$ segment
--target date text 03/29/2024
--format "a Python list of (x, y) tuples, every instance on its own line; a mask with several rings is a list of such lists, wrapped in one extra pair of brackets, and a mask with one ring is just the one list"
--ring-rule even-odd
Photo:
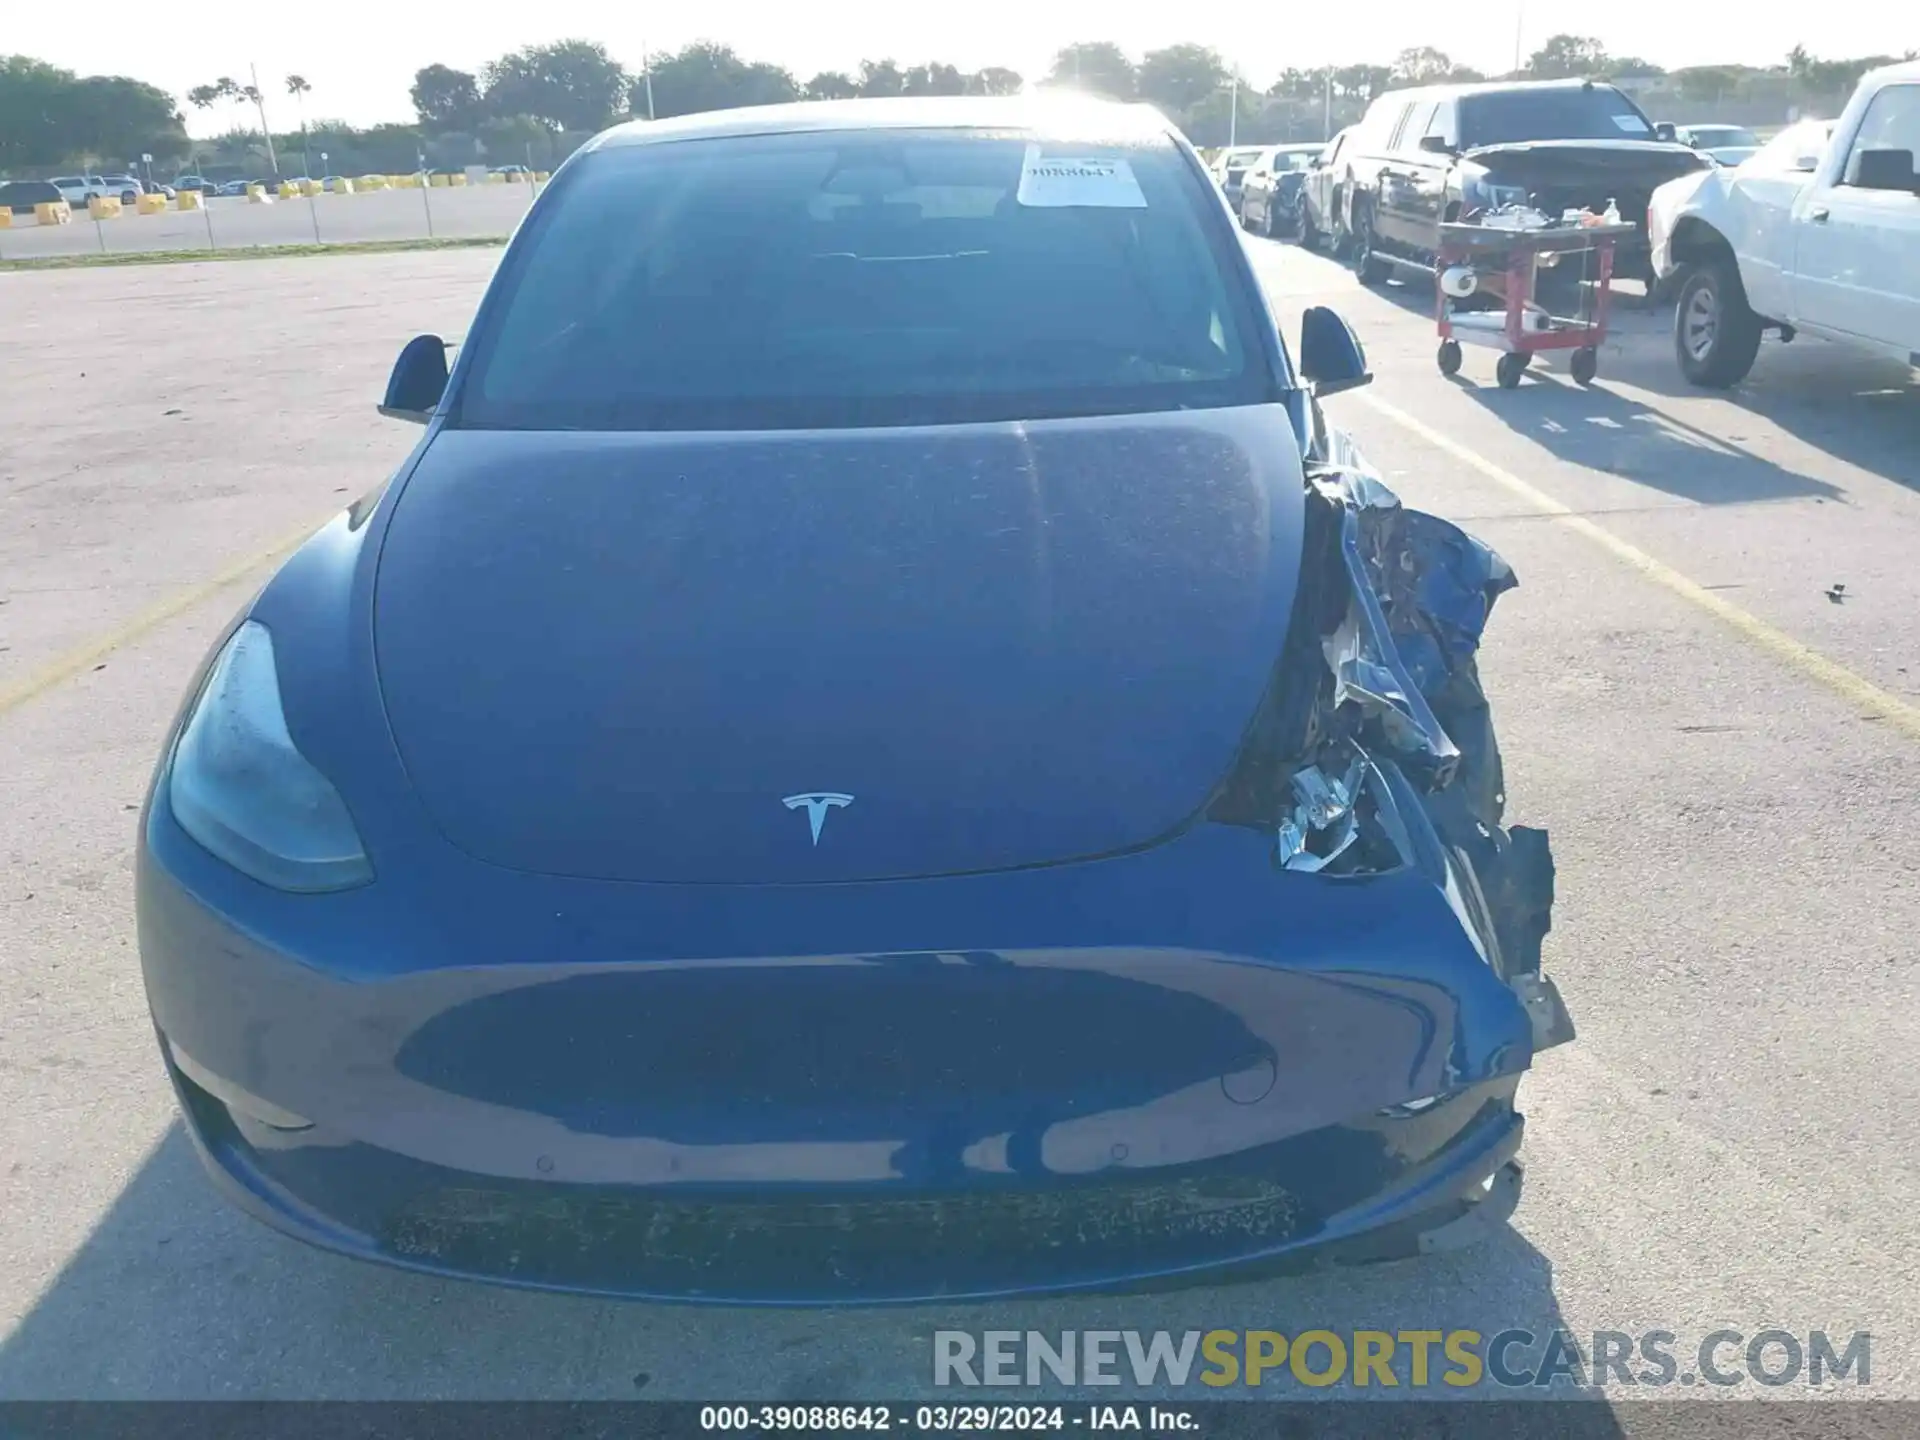
[(859, 1405), (808, 1404), (804, 1405), (713, 1405), (701, 1407), (699, 1420), (701, 1431), (719, 1432), (820, 1434), (824, 1432), (985, 1433), (1092, 1431), (1196, 1433), (1200, 1426), (1190, 1411), (1177, 1407), (1141, 1404), (1068, 1405), (1049, 1404), (1033, 1405), (1006, 1404)]

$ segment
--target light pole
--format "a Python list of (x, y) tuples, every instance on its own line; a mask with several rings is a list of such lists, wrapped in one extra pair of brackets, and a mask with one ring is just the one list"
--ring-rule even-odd
[(257, 65), (250, 61), (250, 72), (252, 95), (258, 109), (271, 169), (276, 178), (279, 174), (271, 133), (264, 106), (264, 95), (259, 91)]
[(643, 61), (648, 120), (652, 122), (655, 118), (654, 98), (651, 73), (651, 58), (650, 49), (643, 43)]
[(1525, 0), (1516, 0), (1516, 21), (1514, 55), (1514, 72), (1517, 76), (1522, 69)]
[(1229, 148), (1234, 148), (1237, 138), (1237, 120), (1238, 78), (1236, 73), (1231, 79), (1230, 102)]

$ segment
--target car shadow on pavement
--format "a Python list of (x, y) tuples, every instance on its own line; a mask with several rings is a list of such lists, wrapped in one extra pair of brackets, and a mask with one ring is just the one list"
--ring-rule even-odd
[(1920, 490), (1920, 378), (1911, 366), (1810, 338), (1800, 338), (1789, 344), (1767, 339), (1747, 380), (1720, 393), (1691, 387), (1680, 375), (1669, 344), (1655, 354), (1630, 354), (1618, 369), (1622, 379), (1654, 393), (1681, 398), (1721, 395), (1732, 405), (1774, 424), (1808, 445), (1842, 461), (1914, 490)]
[[(1629, 289), (1618, 293), (1595, 385), (1585, 392), (1571, 383), (1561, 359), (1539, 362), (1515, 392), (1501, 392), (1493, 382), (1493, 351), (1467, 347), (1467, 364), (1455, 382), (1503, 420), (1569, 462), (1598, 468), (1703, 504), (1798, 498), (1844, 499), (1843, 489), (1787, 469), (1742, 447), (1737, 422), (1713, 435), (1653, 406), (1637, 404), (1608, 389), (1610, 381), (1673, 399), (1723, 398), (1731, 405), (1770, 422), (1823, 453), (1920, 491), (1920, 381), (1909, 366), (1806, 337), (1787, 344), (1769, 337), (1748, 380), (1725, 392), (1692, 387), (1681, 375), (1671, 347), (1672, 305)], [(1434, 314), (1433, 286), (1421, 277), (1376, 287), (1373, 293), (1426, 320)]]
[[(1550, 1262), (1509, 1227), (1470, 1250), (1369, 1267), (1163, 1293), (853, 1310), (692, 1307), (574, 1298), (407, 1274), (315, 1251), (245, 1218), (217, 1197), (176, 1122), (33, 1307), (0, 1343), (0, 1399), (678, 1399), (812, 1401), (961, 1397), (932, 1387), (933, 1332), (944, 1329), (1042, 1331), (1056, 1344), (1061, 1330), (1274, 1330), (1291, 1335), (1318, 1328), (1350, 1336), (1354, 1330), (1529, 1330), (1540, 1343), (1513, 1351), (1517, 1363), (1537, 1363), (1548, 1334), (1562, 1327)], [(1162, 1385), (991, 1392), (994, 1399), (1327, 1398), (1344, 1392), (1307, 1389), (1270, 1375), (1260, 1388), (1203, 1389), (1195, 1377), (1179, 1392)], [(1515, 1397), (1490, 1383), (1466, 1389), (1444, 1385), (1437, 1348), (1428, 1387), (1414, 1388), (1403, 1356), (1399, 1388), (1384, 1398), (1462, 1400)], [(1519, 1398), (1588, 1397), (1563, 1378)]]
[(1706, 506), (1798, 499), (1841, 500), (1845, 492), (1837, 486), (1788, 469), (1730, 439), (1704, 431), (1658, 409), (1607, 389), (1604, 359), (1601, 379), (1589, 388), (1576, 385), (1565, 374), (1538, 360), (1516, 390), (1500, 390), (1490, 376), (1469, 379), (1466, 371), (1454, 382), (1474, 401), (1511, 428), (1565, 462), (1612, 475)]

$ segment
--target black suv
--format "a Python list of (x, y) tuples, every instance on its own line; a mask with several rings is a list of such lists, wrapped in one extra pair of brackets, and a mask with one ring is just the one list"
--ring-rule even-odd
[(1551, 216), (1582, 205), (1598, 213), (1613, 201), (1623, 218), (1641, 227), (1641, 235), (1617, 247), (1616, 272), (1642, 280), (1651, 276), (1645, 226), (1650, 193), (1663, 182), (1712, 164), (1703, 154), (1673, 140), (1671, 126), (1656, 127), (1625, 93), (1602, 81), (1571, 81), (1454, 85), (1389, 92), (1374, 102), (1344, 149), (1353, 176), (1345, 189), (1345, 224), (1352, 239), (1352, 264), (1364, 283), (1379, 283), (1397, 266), (1431, 269), (1441, 223), (1510, 203), (1529, 203)]
[(35, 213), (35, 205), (42, 203), (55, 203), (64, 199), (62, 192), (48, 181), (16, 181), (0, 184), (0, 208), (4, 208), (15, 214), (31, 215)]

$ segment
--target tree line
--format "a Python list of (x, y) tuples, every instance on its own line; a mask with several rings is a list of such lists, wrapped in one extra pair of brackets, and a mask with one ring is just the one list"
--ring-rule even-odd
[[(822, 71), (803, 80), (774, 63), (744, 59), (731, 46), (704, 40), (655, 57), (631, 72), (595, 42), (573, 40), (518, 49), (473, 72), (433, 63), (416, 72), (410, 93), (415, 120), (367, 127), (304, 118), (308, 97), (325, 91), (296, 74), (262, 85), (222, 76), (186, 92), (188, 106), (234, 118), (229, 133), (212, 142), (189, 142), (174, 96), (135, 79), (77, 75), (23, 56), (0, 58), (0, 172), (90, 164), (120, 168), (151, 152), (157, 167), (193, 163), (207, 170), (362, 173), (481, 162), (552, 165), (591, 134), (623, 118), (663, 118), (729, 107), (862, 96), (1008, 94), (1024, 88), (1028, 78), (1009, 68), (866, 60), (850, 71)], [(1785, 108), (1798, 102), (1837, 107), (1862, 72), (1895, 56), (1820, 61), (1798, 46), (1778, 67), (1700, 66), (1669, 72), (1638, 57), (1612, 55), (1591, 37), (1563, 34), (1550, 37), (1517, 72), (1487, 77), (1429, 46), (1406, 49), (1389, 62), (1286, 69), (1265, 89), (1248, 86), (1227, 58), (1204, 46), (1177, 43), (1134, 58), (1112, 42), (1081, 42), (1061, 49), (1038, 81), (1158, 105), (1199, 145), (1317, 139), (1357, 119), (1374, 97), (1395, 86), (1488, 78), (1604, 77), (1633, 82), (1644, 105), (1669, 107), (1738, 101)], [(292, 100), (298, 128), (272, 129), (267, 106)]]
[(145, 153), (169, 157), (183, 154), (187, 141), (183, 118), (173, 96), (154, 86), (126, 77), (82, 76), (23, 55), (0, 56), (0, 174), (33, 166), (59, 166), (86, 156), (127, 162)]

